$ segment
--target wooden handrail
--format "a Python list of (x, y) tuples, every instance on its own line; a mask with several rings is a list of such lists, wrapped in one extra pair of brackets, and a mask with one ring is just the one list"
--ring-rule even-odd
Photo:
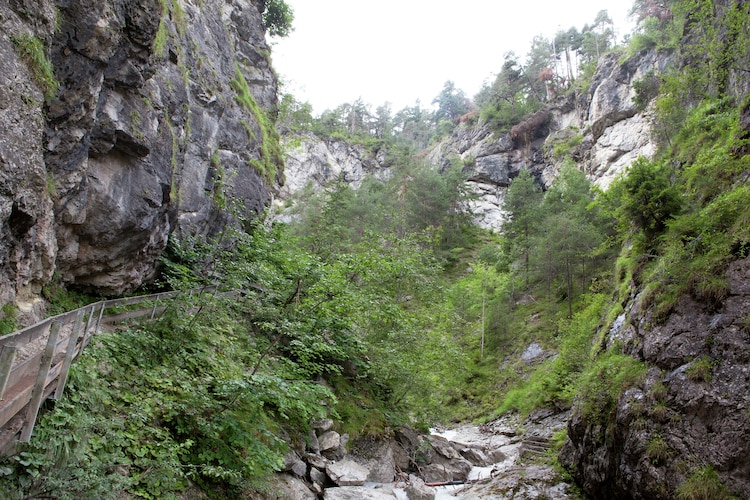
[[(0, 337), (0, 455), (11, 453), (20, 432), (20, 442), (29, 442), (41, 404), (48, 398), (59, 399), (63, 393), (71, 364), (79, 355), (98, 331), (103, 320), (109, 323), (148, 315), (153, 320), (158, 310), (164, 311), (167, 307), (159, 306), (160, 302), (188, 294), (211, 292), (216, 292), (216, 285), (185, 291), (176, 291), (100, 301), (51, 317), (12, 333)], [(132, 305), (154, 300), (154, 305), (125, 313), (105, 314), (106, 310), (116, 307)]]

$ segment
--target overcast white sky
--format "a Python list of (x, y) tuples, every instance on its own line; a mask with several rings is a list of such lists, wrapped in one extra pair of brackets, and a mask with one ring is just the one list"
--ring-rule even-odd
[(309, 101), (317, 114), (360, 97), (374, 108), (389, 101), (394, 112), (420, 99), (423, 106), (428, 106), (447, 80), (451, 80), (470, 97), (474, 96), (485, 81), (501, 68), (504, 54), (511, 49), (523, 57), (528, 51), (532, 38), (538, 34), (551, 38), (557, 30), (592, 23), (599, 10), (608, 10), (618, 30), (618, 40), (633, 28), (626, 18), (633, 0), (450, 0), (285, 0), (295, 11), (294, 31), (285, 39), (271, 39), (273, 63), (284, 84), (282, 92), (290, 92), (301, 101)]

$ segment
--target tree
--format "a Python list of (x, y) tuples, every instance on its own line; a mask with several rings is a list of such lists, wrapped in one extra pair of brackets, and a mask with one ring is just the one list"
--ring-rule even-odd
[(670, 180), (670, 172), (665, 165), (640, 157), (631, 166), (626, 177), (620, 181), (624, 190), (624, 198), (622, 202), (622, 213), (632, 224), (636, 230), (642, 231), (647, 248), (654, 245), (656, 238), (667, 228), (667, 222), (677, 214), (681, 207), (680, 194)]
[(280, 129), (283, 127), (287, 127), (292, 130), (310, 130), (313, 124), (312, 105), (308, 102), (299, 102), (292, 94), (286, 93), (282, 97), (279, 103), (279, 116), (277, 121), (277, 125)]
[(450, 121), (454, 124), (458, 122), (459, 117), (471, 110), (471, 103), (462, 90), (455, 88), (454, 82), (450, 81), (446, 81), (441, 92), (433, 99), (432, 104), (437, 104), (438, 109), (435, 113), (434, 118), (438, 124), (444, 120)]
[(530, 173), (527, 169), (522, 169), (509, 187), (504, 200), (504, 206), (508, 213), (508, 218), (503, 225), (503, 230), (511, 246), (511, 254), (516, 258), (520, 258), (523, 262), (525, 282), (528, 288), (529, 283), (530, 267), (533, 239), (538, 229), (540, 214), (539, 210), (543, 195)]
[(263, 0), (263, 22), (267, 31), (270, 36), (285, 37), (289, 35), (293, 30), (294, 13), (292, 8), (283, 0)]
[(592, 25), (585, 25), (581, 32), (582, 37), (581, 50), (582, 57), (585, 62), (589, 62), (598, 60), (602, 53), (609, 49), (611, 45), (611, 40), (614, 39), (614, 25), (612, 20), (606, 10), (601, 10), (597, 15)]
[(434, 116), (432, 112), (421, 107), (421, 103), (418, 99), (413, 106), (404, 108), (396, 113), (393, 119), (393, 129), (396, 136), (405, 142), (412, 145), (416, 150), (422, 150), (428, 146), (435, 131), (434, 125), (435, 121)]
[(522, 66), (513, 52), (507, 52), (501, 71), (491, 85), (485, 85), (475, 97), (475, 101), (480, 109), (480, 116), (495, 130), (506, 130), (518, 123), (527, 115), (537, 110), (541, 104), (541, 93), (534, 88), (532, 79)]
[(591, 207), (595, 192), (585, 175), (571, 163), (563, 165), (561, 173), (544, 196), (542, 211), (546, 215), (539, 235), (535, 240), (535, 246), (542, 253), (543, 271), (548, 284), (548, 292), (554, 279), (563, 277), (569, 317), (572, 317), (572, 305), (574, 294), (574, 284), (577, 277), (581, 276), (582, 287), (585, 286), (587, 263), (592, 260), (596, 248), (600, 245), (603, 238), (597, 219), (598, 215)]
[(577, 71), (577, 62), (572, 59), (571, 54), (576, 55), (582, 44), (582, 35), (575, 27), (571, 27), (567, 30), (561, 30), (557, 32), (554, 39), (555, 51), (562, 50), (565, 56), (565, 64), (567, 72), (567, 80), (572, 83), (575, 79)]

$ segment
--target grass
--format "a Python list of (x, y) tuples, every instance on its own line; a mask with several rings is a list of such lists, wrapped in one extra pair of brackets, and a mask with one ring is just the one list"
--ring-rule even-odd
[(681, 500), (727, 500), (737, 498), (730, 494), (728, 490), (719, 477), (715, 469), (709, 465), (696, 469), (677, 489), (676, 499)]
[(687, 377), (692, 381), (697, 382), (711, 382), (713, 375), (713, 370), (714, 362), (709, 356), (701, 356), (693, 361), (687, 369), (686, 372)]
[(48, 102), (56, 98), (59, 91), (59, 83), (55, 77), (53, 67), (51, 62), (47, 56), (46, 48), (42, 42), (38, 37), (28, 34), (17, 35), (10, 37), (17, 51), (29, 68), (38, 84), (39, 84), (46, 100)]
[[(235, 77), (231, 82), (232, 87), (235, 91), (237, 102), (253, 115), (262, 135), (260, 143), (260, 159), (250, 160), (250, 165), (269, 183), (273, 181), (278, 171), (279, 167), (283, 165), (283, 155), (281, 149), (279, 136), (273, 123), (257, 103), (250, 90), (249, 86), (238, 63)], [(246, 126), (250, 140), (254, 138), (255, 134), (250, 132), (250, 127)]]
[(646, 447), (646, 455), (654, 465), (659, 465), (664, 463), (671, 457), (672, 453), (668, 445), (662, 436), (658, 435), (652, 438), (648, 443)]

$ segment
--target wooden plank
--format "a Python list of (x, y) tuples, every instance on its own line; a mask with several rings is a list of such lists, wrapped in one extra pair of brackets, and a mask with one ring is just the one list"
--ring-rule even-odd
[[(13, 386), (9, 387), (5, 399), (0, 407), (0, 429), (24, 408), (30, 401), (36, 375), (28, 375)], [(63, 359), (55, 359), (48, 373), (44, 384), (47, 386), (57, 378), (60, 372), (63, 363)], [(48, 388), (45, 392), (49, 392)]]
[(9, 381), (14, 360), (15, 360), (16, 348), (15, 346), (2, 346), (0, 353), (0, 401), (2, 401)]
[(23, 361), (12, 368), (7, 387), (7, 391), (19, 383), (22, 379), (31, 376), (32, 378), (36, 376), (41, 357), (43, 353), (39, 352)]
[(79, 338), (81, 325), (83, 317), (83, 310), (79, 309), (71, 332), (70, 333), (65, 353), (63, 365), (61, 369), (60, 378), (57, 388), (53, 397), (54, 400), (59, 400), (63, 393), (67, 380), (68, 373), (74, 356), (76, 352), (76, 346)]
[(7, 345), (20, 346), (34, 341), (40, 338), (46, 334), (50, 325), (51, 321), (44, 321), (36, 324), (19, 331), (0, 338), (0, 345)]
[(29, 405), (26, 421), (26, 425), (21, 433), (20, 442), (28, 443), (30, 439), (42, 400), (47, 378), (51, 365), (54, 352), (61, 326), (61, 322), (54, 322), (51, 327), (46, 348), (41, 360), (39, 369)]

